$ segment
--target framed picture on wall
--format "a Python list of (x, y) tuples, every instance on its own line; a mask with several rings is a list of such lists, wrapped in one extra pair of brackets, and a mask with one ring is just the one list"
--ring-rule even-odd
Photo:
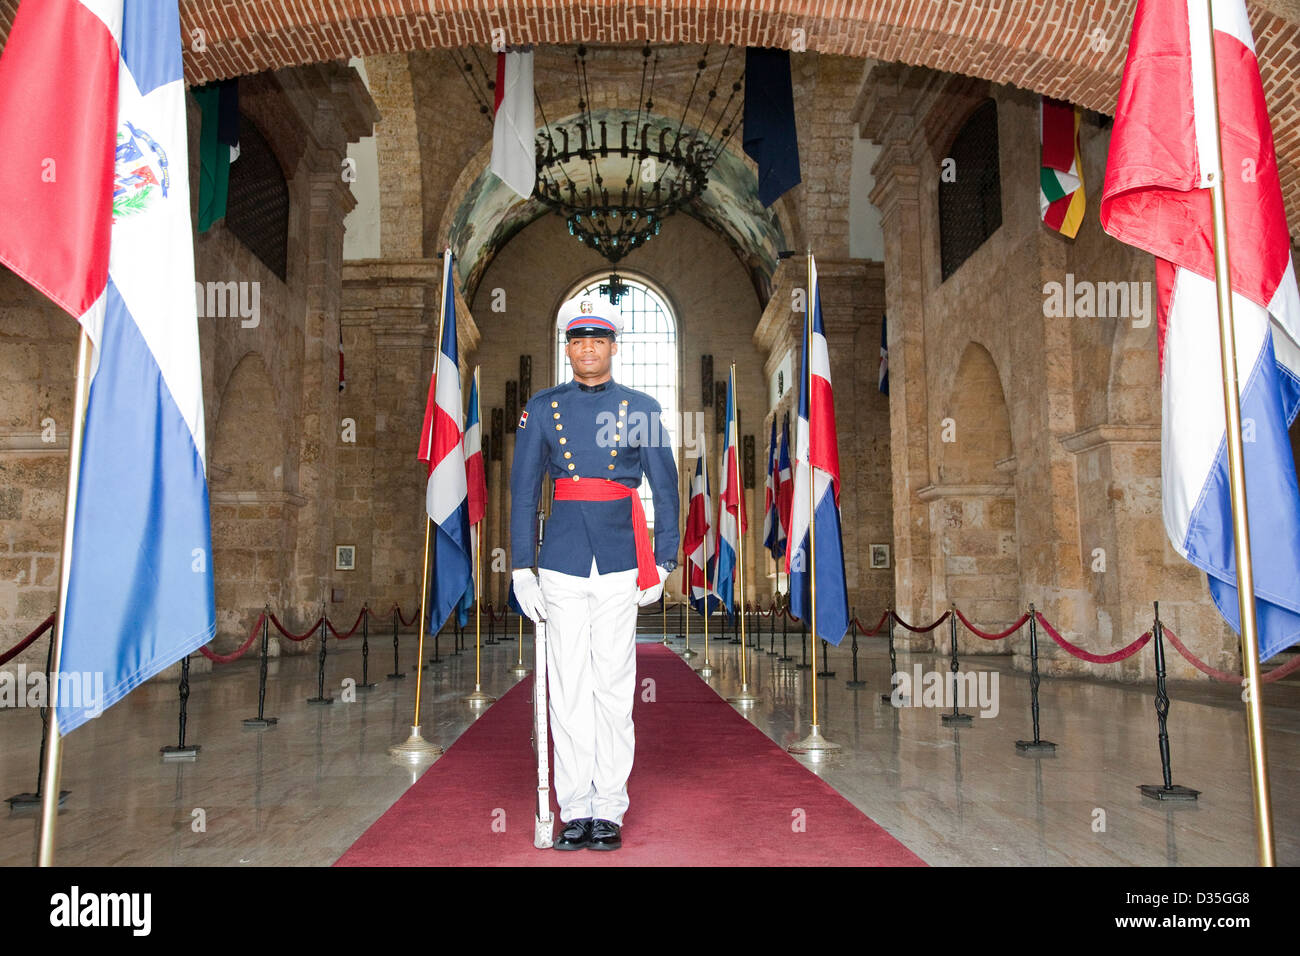
[(870, 544), (870, 569), (886, 569), (890, 568), (890, 547), (886, 544)]
[(355, 570), (355, 545), (340, 545), (336, 547), (336, 570)]

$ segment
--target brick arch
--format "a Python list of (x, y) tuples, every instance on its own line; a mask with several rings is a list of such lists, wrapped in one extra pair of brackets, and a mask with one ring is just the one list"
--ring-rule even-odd
[[(192, 83), (345, 57), (490, 43), (493, 27), (503, 28), (510, 43), (633, 43), (730, 43), (789, 48), (796, 28), (805, 31), (808, 50), (926, 67), (1026, 88), (1107, 113), (1114, 109), (1135, 0), (1107, 0), (1101, 4), (1078, 4), (1071, 0), (1034, 0), (1025, 4), (995, 4), (988, 0), (914, 0), (900, 5), (851, 0), (840, 16), (827, 16), (828, 6), (797, 0), (756, 9), (717, 0), (679, 0), (670, 4), (575, 0), (557, 4), (523, 3), (515, 20), (466, 0), (302, 0), (291, 5), (278, 0), (247, 0), (237, 5), (181, 0), (181, 22), (191, 48), (186, 52), (186, 78)], [(1300, 190), (1300, 94), (1296, 83), (1300, 28), (1294, 0), (1256, 0), (1248, 6), (1284, 171), (1281, 184), (1289, 199)], [(7, 36), (19, 0), (0, 0), (0, 36)]]
[[(1012, 85), (1064, 99), (1104, 114), (1114, 109), (1135, 0), (1110, 0), (1102, 6), (1085, 0), (1033, 0), (1019, 5), (988, 0), (907, 0), (899, 5), (851, 0), (841, 16), (826, 15), (827, 7), (800, 0), (755, 9), (718, 0), (686, 0), (673, 6), (600, 0), (522, 4), (516, 22), (467, 0), (305, 0), (291, 4), (276, 0), (247, 0), (239, 5), (180, 0), (183, 31), (190, 45), (185, 58), (187, 80), (192, 83), (353, 56), (490, 43), (495, 26), (513, 43), (718, 43), (791, 48), (796, 27), (805, 31), (806, 50), (922, 66)], [(1282, 185), (1293, 221), (1300, 218), (1300, 65), (1300, 20), (1294, 0), (1255, 0), (1248, 5), (1282, 169)], [(6, 37), (19, 0), (0, 0), (0, 37)]]
[[(524, 3), (514, 21), (469, 0), (307, 0), (290, 4), (277, 0), (248, 0), (238, 5), (181, 0), (182, 27), (190, 45), (185, 57), (187, 81), (193, 83), (328, 60), (431, 48), (489, 44), (494, 26), (505, 29), (507, 42), (526, 43), (728, 43), (789, 48), (796, 28), (804, 30), (807, 50), (922, 66), (1016, 86), (1060, 98), (1106, 114), (1114, 109), (1135, 0), (1109, 0), (1104, 5), (1078, 0), (1035, 0), (1015, 4), (976, 0), (907, 0), (899, 5), (852, 0), (840, 16), (826, 15), (827, 7), (800, 0), (755, 9), (718, 0), (686, 0), (675, 5), (584, 0), (553, 4)], [(1282, 185), (1293, 220), (1300, 218), (1300, 67), (1300, 20), (1294, 0), (1255, 0), (1248, 5), (1282, 167)], [(19, 0), (0, 0), (0, 37), (6, 36)]]

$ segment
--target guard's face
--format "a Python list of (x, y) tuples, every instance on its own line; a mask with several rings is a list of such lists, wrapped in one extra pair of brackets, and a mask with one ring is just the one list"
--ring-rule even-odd
[(566, 352), (575, 376), (583, 378), (598, 378), (609, 374), (612, 366), (612, 357), (617, 353), (618, 347), (616, 342), (609, 338), (595, 337), (577, 337), (567, 342)]

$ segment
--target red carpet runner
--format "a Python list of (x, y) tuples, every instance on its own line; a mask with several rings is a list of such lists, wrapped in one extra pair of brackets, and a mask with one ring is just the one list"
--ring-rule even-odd
[[(638, 698), (635, 705), (636, 758), (629, 784), (630, 807), (624, 822), (624, 848), (614, 852), (537, 850), (532, 846), (537, 764), (529, 743), (531, 675), (495, 703), (341, 858), (336, 866), (439, 866), (462, 865), (554, 866), (923, 865), (920, 859), (743, 718), (690, 670), (674, 652), (654, 643), (638, 645)], [(654, 679), (655, 703), (642, 700), (645, 678)]]

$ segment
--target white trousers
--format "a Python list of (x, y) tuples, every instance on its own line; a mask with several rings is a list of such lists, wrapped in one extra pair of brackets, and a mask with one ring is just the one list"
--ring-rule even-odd
[(551, 736), (554, 747), (554, 785), (562, 821), (586, 818), (606, 819), (620, 826), (629, 803), (626, 786), (634, 756), (633, 702), (636, 690), (635, 639), (637, 608), (637, 569), (599, 575), (594, 560), (590, 574), (585, 578), (540, 568), (539, 581), (547, 607), (548, 681)]

